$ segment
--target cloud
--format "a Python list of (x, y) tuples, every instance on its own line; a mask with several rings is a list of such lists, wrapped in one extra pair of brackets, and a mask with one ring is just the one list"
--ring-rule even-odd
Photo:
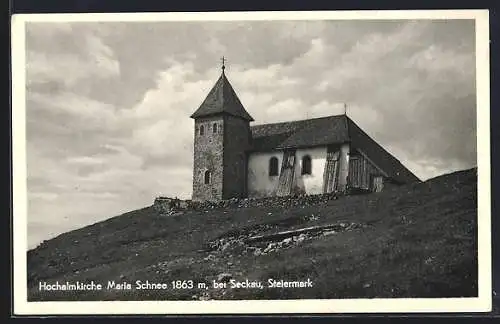
[(299, 21), (268, 21), (264, 22), (116, 23), (30, 23), (27, 29), (27, 115), (29, 214), (28, 218), (30, 246), (48, 237), (151, 204), (155, 197), (161, 195), (189, 198), (191, 193), (193, 120), (189, 117), (199, 106), (219, 76), (221, 55), (228, 58), (226, 74), (243, 104), (258, 124), (310, 118), (342, 113), (346, 102), (348, 115), (369, 134), (423, 179), (475, 165), (476, 159), (474, 24), (468, 21)]
[[(106, 78), (120, 76), (120, 65), (114, 56), (113, 50), (108, 46), (90, 29), (83, 32), (75, 32), (71, 24), (57, 24), (58, 26), (51, 28), (53, 24), (43, 23), (41, 24), (28, 24), (28, 39), (26, 60), (27, 82), (27, 87), (33, 87), (50, 82), (62, 83), (61, 87), (77, 87), (82, 80), (92, 78)], [(65, 38), (69, 43), (60, 41)], [(62, 45), (69, 45), (62, 49)], [(44, 42), (40, 42), (43, 38)]]
[(92, 129), (113, 126), (112, 122), (116, 115), (116, 110), (114, 106), (90, 99), (90, 98), (82, 96), (69, 92), (61, 92), (57, 93), (47, 94), (30, 93), (27, 98), (32, 101), (34, 109), (46, 109), (47, 112), (60, 115), (68, 115), (68, 117), (75, 121), (80, 121), (81, 123), (80, 127), (87, 127)]
[(103, 163), (103, 159), (101, 158), (92, 157), (88, 156), (72, 156), (67, 159), (67, 162), (71, 164), (82, 165), (99, 165)]

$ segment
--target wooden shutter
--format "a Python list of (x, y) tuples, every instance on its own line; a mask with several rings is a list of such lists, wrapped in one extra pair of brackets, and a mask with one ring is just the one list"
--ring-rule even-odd
[(284, 156), (281, 170), (278, 182), (278, 186), (276, 194), (279, 196), (287, 196), (292, 193), (292, 189), (295, 183), (295, 150), (287, 150), (284, 152)]
[(327, 152), (327, 159), (325, 167), (324, 176), (324, 182), (323, 193), (329, 193), (333, 192), (337, 190), (338, 180), (339, 158), (340, 154), (339, 151), (334, 152)]

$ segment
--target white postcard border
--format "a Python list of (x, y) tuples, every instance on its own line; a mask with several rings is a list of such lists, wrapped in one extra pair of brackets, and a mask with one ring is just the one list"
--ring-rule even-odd
[[(489, 24), (489, 10), (418, 10), (376, 11), (361, 11), (260, 12), (179, 13), (138, 13), (24, 14), (12, 16), (12, 83), (13, 229), (14, 269), (13, 284), (15, 315), (114, 314), (218, 314), (327, 313), (382, 313), (443, 312), (490, 312), (492, 305), (491, 236), (490, 146)], [(25, 104), (26, 69), (25, 64), (25, 22), (36, 22), (147, 21), (177, 21), (300, 20), (316, 20), (320, 19), (345, 20), (473, 19), (476, 23), (477, 131), (478, 175), (478, 262), (478, 298), (429, 298), (393, 299), (271, 300), (215, 301), (157, 301), (27, 302), (27, 182)]]

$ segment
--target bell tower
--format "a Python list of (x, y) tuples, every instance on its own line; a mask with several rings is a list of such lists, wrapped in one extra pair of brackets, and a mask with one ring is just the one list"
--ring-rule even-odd
[(251, 140), (250, 122), (254, 120), (244, 108), (225, 74), (225, 60), (223, 57), (221, 75), (198, 109), (190, 116), (195, 121), (194, 148), (193, 186), (192, 201), (213, 201), (234, 198), (242, 198), (246, 196), (247, 158), (246, 153)]

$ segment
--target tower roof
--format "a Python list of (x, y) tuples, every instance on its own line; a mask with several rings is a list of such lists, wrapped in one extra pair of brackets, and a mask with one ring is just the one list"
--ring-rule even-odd
[(246, 111), (239, 99), (230, 83), (226, 77), (224, 71), (224, 65), (223, 67), (221, 75), (205, 99), (200, 106), (190, 117), (193, 118), (198, 118), (223, 113), (242, 118), (249, 121), (254, 121), (250, 114)]

